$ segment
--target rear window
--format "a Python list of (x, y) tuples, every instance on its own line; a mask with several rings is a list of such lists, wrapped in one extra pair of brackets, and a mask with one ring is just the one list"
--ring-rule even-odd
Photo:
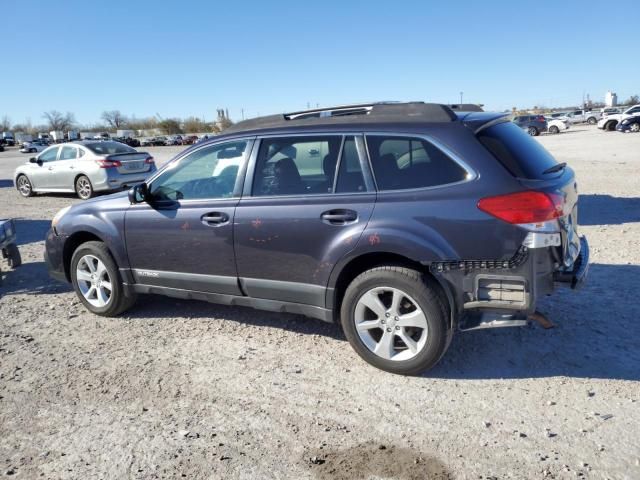
[(98, 142), (85, 144), (85, 147), (97, 154), (111, 154), (132, 153), (136, 153), (136, 150), (124, 144), (118, 142), (108, 141), (102, 141)]
[(520, 128), (512, 123), (504, 122), (490, 127), (478, 133), (478, 139), (509, 172), (516, 177), (530, 179), (544, 179), (543, 171), (557, 164), (554, 158), (538, 141), (533, 139)]

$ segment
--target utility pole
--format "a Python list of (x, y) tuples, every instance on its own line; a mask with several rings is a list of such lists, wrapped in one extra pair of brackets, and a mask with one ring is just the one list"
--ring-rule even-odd
[(242, 107), (241, 112), (241, 116), (243, 121), (245, 119), (244, 116), (244, 110)]
[(461, 90), (460, 95), (460, 103), (462, 106), (463, 102), (463, 93)]

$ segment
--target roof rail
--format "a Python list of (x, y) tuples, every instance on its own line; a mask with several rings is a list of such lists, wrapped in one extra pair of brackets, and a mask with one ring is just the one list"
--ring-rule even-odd
[(449, 122), (454, 121), (458, 118), (449, 106), (441, 104), (418, 102), (381, 102), (377, 103), (357, 104), (307, 110), (255, 118), (236, 123), (225, 130), (225, 133), (229, 133), (264, 128), (280, 128), (289, 126), (318, 125), (324, 125), (340, 123), (358, 123), (393, 122), (402, 123), (431, 122)]

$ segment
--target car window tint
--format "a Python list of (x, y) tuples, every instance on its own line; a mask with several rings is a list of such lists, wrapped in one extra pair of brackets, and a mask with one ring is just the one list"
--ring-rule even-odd
[(358, 154), (354, 137), (347, 137), (344, 142), (342, 150), (342, 155), (340, 161), (336, 187), (335, 189), (336, 193), (345, 193), (362, 192), (366, 191), (364, 178)]
[(75, 147), (63, 146), (61, 150), (60, 156), (60, 160), (69, 160), (77, 158), (77, 150)]
[(59, 148), (60, 147), (54, 147), (52, 148), (44, 151), (38, 158), (40, 160), (44, 162), (48, 162), (56, 160)]
[(136, 150), (124, 144), (118, 142), (110, 141), (100, 141), (93, 143), (89, 143), (85, 145), (88, 149), (97, 154), (104, 155), (126, 153), (135, 153)]
[(333, 189), (333, 184), (342, 136), (329, 136), (293, 137), (271, 138), (262, 139), (258, 156), (252, 190), (252, 196), (293, 195), (331, 193)]
[(426, 140), (420, 138), (373, 136), (367, 135), (367, 146), (378, 189), (382, 191), (408, 189), (429, 187), (454, 183), (466, 179), (467, 173), (463, 168), (446, 154)]
[(233, 196), (235, 184), (241, 167), (246, 157), (247, 141), (234, 141), (207, 147), (194, 151), (171, 165), (154, 180), (151, 186), (151, 194), (157, 200), (179, 200), (229, 198)]

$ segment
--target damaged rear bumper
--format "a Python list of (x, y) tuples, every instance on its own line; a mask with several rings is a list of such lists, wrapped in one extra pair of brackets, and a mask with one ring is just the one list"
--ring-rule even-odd
[(579, 289), (584, 283), (588, 275), (589, 267), (589, 247), (587, 239), (584, 236), (580, 238), (580, 252), (573, 265), (572, 269), (568, 271), (556, 271), (553, 278), (555, 282), (569, 284), (572, 289)]

